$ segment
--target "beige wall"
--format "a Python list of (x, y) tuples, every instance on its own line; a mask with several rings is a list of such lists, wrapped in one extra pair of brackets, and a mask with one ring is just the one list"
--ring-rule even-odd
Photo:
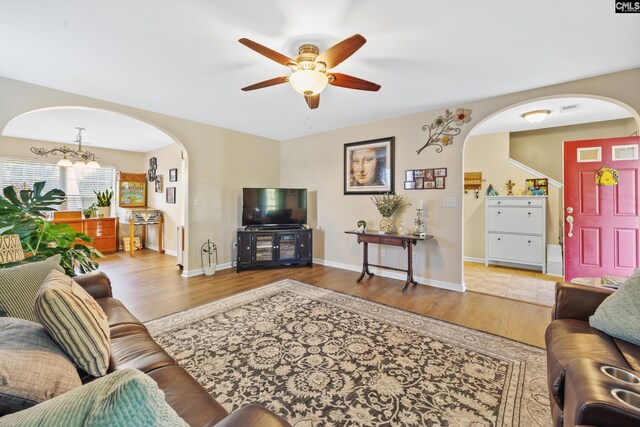
[[(464, 195), (464, 257), (469, 258), (484, 259), (485, 255), (486, 222), (485, 197), (487, 189), (490, 183), (500, 195), (506, 195), (507, 191), (504, 184), (510, 179), (517, 184), (513, 189), (514, 194), (518, 195), (525, 190), (525, 180), (534, 177), (509, 163), (509, 132), (468, 137), (464, 153), (464, 164), (465, 172), (481, 172), (484, 181), (478, 199), (476, 199), (473, 190)], [(546, 234), (547, 244), (558, 244), (559, 234), (559, 214), (560, 194), (559, 189), (550, 185), (546, 215)]]
[[(127, 151), (100, 148), (96, 147), (84, 147), (96, 155), (96, 160), (101, 164), (115, 166), (117, 170), (124, 170), (132, 172), (144, 172), (144, 153), (131, 152)], [(66, 144), (18, 138), (6, 137), (1, 137), (0, 142), (0, 155), (18, 157), (30, 159), (43, 159), (43, 157), (34, 154), (30, 152), (30, 147), (35, 146), (49, 149), (65, 145), (71, 148), (73, 145), (72, 141)], [(58, 158), (50, 157), (52, 162), (57, 162)]]
[[(640, 111), (640, 68), (628, 71), (457, 105), (445, 106), (451, 109), (464, 106), (473, 110), (471, 123), (463, 127), (460, 135), (456, 136), (454, 144), (445, 148), (442, 153), (436, 153), (434, 148), (428, 148), (419, 156), (415, 152), (423, 143), (426, 134), (420, 128), (444, 112), (444, 107), (438, 109), (286, 141), (282, 142), (282, 186), (307, 187), (310, 191), (310, 221), (316, 228), (314, 236), (314, 256), (329, 264), (359, 270), (362, 260), (362, 249), (351, 235), (345, 235), (343, 231), (355, 228), (356, 221), (361, 218), (367, 220), (370, 227), (377, 227), (380, 216), (367, 196), (343, 195), (343, 147), (345, 143), (389, 136), (396, 136), (396, 191), (407, 196), (413, 202), (422, 197), (428, 209), (428, 232), (435, 235), (434, 240), (417, 244), (415, 251), (418, 260), (414, 263), (415, 273), (423, 283), (430, 283), (462, 290), (463, 238), (462, 226), (463, 222), (462, 198), (463, 194), (463, 143), (473, 126), (501, 110), (536, 99), (582, 95), (614, 99), (630, 106), (635, 111)], [(403, 191), (402, 186), (404, 169), (448, 167), (446, 190)], [(406, 259), (401, 248), (386, 248), (385, 262), (405, 265)], [(454, 208), (442, 206), (442, 197), (455, 197), (458, 205)], [(409, 209), (402, 217), (406, 225), (412, 225), (415, 210)], [(373, 245), (370, 250), (374, 259), (381, 257), (380, 248)]]
[[(185, 207), (185, 214), (188, 218), (187, 249), (185, 267), (187, 271), (196, 271), (201, 267), (199, 252), (201, 245), (209, 238), (218, 244), (219, 263), (230, 263), (232, 259), (232, 242), (235, 237), (235, 231), (239, 224), (241, 190), (243, 186), (277, 186), (280, 180), (280, 149), (278, 141), (272, 140), (165, 115), (60, 91), (0, 77), (0, 129), (4, 129), (7, 123), (17, 115), (38, 109), (63, 106), (81, 106), (118, 112), (148, 123), (162, 130), (182, 145), (187, 157), (185, 168), (189, 179), (185, 197), (188, 203)], [(0, 146), (7, 142), (7, 138), (0, 136)], [(195, 206), (196, 199), (199, 206)]]
[[(184, 225), (183, 214), (183, 208), (185, 200), (186, 180), (183, 174), (181, 152), (180, 148), (176, 143), (171, 145), (145, 153), (144, 165), (148, 167), (150, 157), (156, 157), (157, 161), (157, 168), (156, 175), (163, 175), (163, 184), (161, 192), (155, 192), (155, 183), (147, 182), (147, 207), (154, 208), (163, 211), (164, 232), (163, 241), (163, 247), (168, 254), (175, 255), (177, 250), (177, 226)], [(158, 239), (157, 226), (149, 226), (147, 234), (147, 245), (154, 249), (158, 248)], [(166, 203), (166, 187), (176, 187), (176, 204)], [(178, 182), (169, 182), (169, 169), (174, 168), (178, 170)]]
[(563, 141), (604, 138), (622, 137), (631, 135), (635, 126), (637, 132), (637, 122), (633, 119), (616, 120), (550, 128), (545, 129), (511, 133), (510, 150), (510, 157), (560, 182), (563, 182), (562, 169), (562, 145)]
[[(310, 222), (319, 228), (314, 235), (314, 256), (327, 262), (353, 269), (360, 269), (362, 250), (353, 237), (343, 234), (345, 230), (354, 228), (357, 220), (364, 217), (371, 226), (378, 223), (379, 215), (367, 196), (343, 196), (343, 143), (390, 136), (396, 136), (396, 187), (401, 194), (404, 169), (439, 167), (448, 167), (446, 190), (425, 190), (408, 192), (411, 201), (423, 198), (428, 210), (428, 231), (437, 237), (432, 241), (420, 243), (416, 248), (415, 272), (421, 282), (462, 289), (463, 256), (462, 209), (463, 143), (472, 127), (498, 111), (535, 99), (581, 94), (618, 100), (640, 112), (640, 69), (626, 71), (459, 105), (446, 106), (433, 110), (282, 142), (275, 141), (160, 114), (67, 93), (0, 77), (0, 129), (16, 115), (41, 108), (60, 106), (84, 106), (116, 111), (147, 122), (164, 131), (183, 145), (188, 157), (187, 169), (189, 178), (187, 215), (188, 219), (188, 271), (200, 268), (199, 248), (210, 237), (219, 247), (220, 263), (231, 262), (231, 247), (238, 221), (242, 186), (276, 186), (307, 187), (310, 191)], [(473, 109), (472, 122), (464, 127), (453, 143), (438, 154), (432, 147), (419, 155), (415, 153), (426, 137), (420, 126), (428, 124), (447, 107), (455, 109), (461, 106)], [(388, 248), (385, 259), (403, 266), (406, 261), (401, 248)], [(442, 207), (442, 199), (446, 197), (456, 197), (457, 207)], [(414, 216), (412, 208), (402, 216), (407, 225), (411, 224)], [(199, 206), (193, 206), (196, 199), (200, 201)]]

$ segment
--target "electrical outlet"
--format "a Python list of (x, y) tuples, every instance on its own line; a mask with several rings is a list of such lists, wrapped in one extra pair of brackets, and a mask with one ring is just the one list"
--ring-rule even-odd
[(381, 249), (381, 255), (383, 258), (386, 254), (386, 251), (384, 247), (382, 248)]
[(195, 197), (194, 200), (194, 207), (196, 207), (200, 206), (200, 199), (199, 197)]
[(418, 260), (418, 254), (414, 252), (412, 255), (412, 259), (414, 262)]

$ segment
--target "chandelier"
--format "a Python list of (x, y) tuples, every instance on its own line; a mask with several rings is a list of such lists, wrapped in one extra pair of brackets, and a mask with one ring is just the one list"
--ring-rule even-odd
[[(78, 144), (78, 149), (76, 150), (64, 146), (47, 150), (46, 148), (31, 147), (30, 151), (36, 155), (45, 156), (51, 155), (58, 156), (62, 156), (64, 157), (57, 162), (57, 166), (62, 167), (90, 168), (95, 169), (100, 168), (100, 164), (95, 161), (95, 155), (89, 151), (82, 150), (82, 131), (86, 129), (77, 126), (78, 134), (74, 142)], [(69, 159), (74, 159), (77, 161), (73, 162)]]

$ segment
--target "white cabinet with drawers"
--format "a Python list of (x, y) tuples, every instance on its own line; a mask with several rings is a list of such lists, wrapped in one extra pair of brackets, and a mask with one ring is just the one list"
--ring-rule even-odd
[(485, 264), (500, 262), (539, 267), (542, 273), (546, 273), (546, 196), (487, 196), (486, 201), (486, 255)]

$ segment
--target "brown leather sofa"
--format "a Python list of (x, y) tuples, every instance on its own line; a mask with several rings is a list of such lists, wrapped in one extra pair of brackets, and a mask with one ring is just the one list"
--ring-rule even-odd
[(622, 373), (640, 376), (640, 347), (612, 337), (589, 326), (589, 318), (603, 301), (613, 291), (603, 288), (574, 284), (558, 283), (556, 287), (556, 301), (552, 315), (553, 320), (547, 329), (545, 336), (547, 349), (547, 376), (554, 427), (566, 426), (589, 425), (602, 427), (613, 426), (619, 427), (630, 426), (640, 426), (640, 409), (636, 410), (619, 401), (613, 396), (612, 391), (618, 389), (628, 390), (635, 393), (640, 393), (640, 384), (622, 381), (606, 375), (601, 368), (611, 366), (623, 369)]
[[(165, 394), (166, 402), (191, 426), (216, 426), (220, 427), (243, 426), (278, 427), (290, 425), (287, 421), (265, 408), (258, 405), (250, 405), (239, 409), (230, 415), (196, 380), (173, 360), (153, 339), (144, 325), (130, 313), (120, 301), (112, 297), (111, 283), (107, 276), (99, 271), (73, 278), (93, 296), (107, 315), (111, 332), (112, 350), (109, 372), (124, 368), (134, 368), (144, 372), (156, 381)], [(86, 378), (86, 382), (94, 378)]]

